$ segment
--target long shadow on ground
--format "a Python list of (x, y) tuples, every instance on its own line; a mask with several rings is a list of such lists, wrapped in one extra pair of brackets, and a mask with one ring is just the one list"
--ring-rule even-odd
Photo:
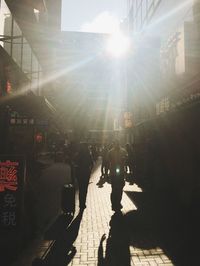
[(104, 234), (101, 239), (98, 251), (98, 266), (130, 266), (130, 252), (129, 248), (130, 242), (129, 232), (128, 232), (127, 228), (123, 214), (120, 211), (119, 213), (115, 213), (111, 218), (110, 223), (110, 229), (106, 244), (105, 256), (104, 257), (103, 243), (106, 238), (106, 235)]
[(193, 206), (187, 209), (177, 203), (176, 196), (167, 192), (168, 193), (163, 192), (158, 194), (154, 193), (137, 193), (127, 192), (128, 195), (138, 207), (138, 211), (131, 211), (125, 215), (128, 229), (129, 227), (130, 229), (131, 240), (130, 245), (141, 248), (148, 249), (152, 247), (150, 246), (161, 247), (164, 252), (172, 261), (174, 265), (187, 266), (199, 265), (198, 250), (199, 245), (198, 245), (200, 233), (199, 224), (198, 208), (193, 203)]
[(55, 240), (51, 246), (48, 251), (42, 259), (37, 258), (33, 261), (32, 266), (66, 266), (72, 259), (76, 253), (76, 249), (73, 245), (73, 244), (76, 239), (78, 235), (80, 224), (82, 217), (83, 212), (80, 212), (77, 216), (72, 222), (66, 230), (65, 224), (66, 220), (65, 222), (62, 216), (52, 228), (53, 229), (46, 233), (46, 239), (55, 239)]
[(46, 240), (58, 240), (62, 234), (66, 233), (66, 229), (72, 221), (73, 217), (72, 215), (65, 214), (61, 214), (46, 232), (45, 231), (44, 238)]
[[(129, 248), (132, 246), (146, 251), (158, 248), (162, 249), (163, 253), (172, 261), (173, 265), (180, 266), (194, 266), (199, 265), (198, 251), (199, 227), (199, 221), (197, 213), (197, 206), (189, 209), (187, 211), (180, 206), (173, 195), (168, 193), (154, 194), (127, 192), (128, 196), (133, 200), (138, 209), (124, 214), (120, 212), (113, 215), (110, 221), (110, 230), (107, 239), (105, 233), (102, 237), (99, 245), (98, 254), (98, 266), (130, 266), (131, 257)], [(105, 252), (103, 244), (106, 239)]]
[[(110, 229), (109, 234), (107, 240), (105, 234), (102, 236), (99, 247), (98, 252), (98, 266), (130, 266), (131, 264), (130, 246), (131, 246), (143, 249), (153, 249), (157, 247), (161, 247), (161, 244), (157, 235), (152, 226), (153, 221), (149, 215), (143, 209), (139, 211), (132, 211), (125, 214), (120, 213), (116, 213), (111, 217), (110, 224)], [(103, 243), (106, 239), (106, 248), (104, 253), (103, 247)]]
[[(170, 258), (169, 254), (167, 254), (164, 248), (162, 238), (160, 234), (158, 227), (159, 223), (155, 222), (152, 214), (149, 209), (142, 208), (138, 210), (131, 211), (125, 214), (120, 213), (116, 213), (111, 217), (110, 224), (110, 230), (107, 239), (105, 234), (102, 236), (99, 247), (98, 252), (98, 266), (130, 266), (131, 264), (130, 246), (141, 249), (148, 250), (152, 249), (161, 248), (166, 255)], [(104, 252), (102, 243), (106, 240), (105, 250)]]

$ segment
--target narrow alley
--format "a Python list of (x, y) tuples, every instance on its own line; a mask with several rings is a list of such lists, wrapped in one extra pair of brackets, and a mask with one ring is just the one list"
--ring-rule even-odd
[[(152, 233), (145, 235), (146, 230), (141, 228), (143, 237), (137, 232), (134, 240), (134, 228), (131, 230), (129, 223), (132, 215), (136, 212), (136, 207), (128, 195), (133, 194), (142, 194), (141, 189), (135, 184), (130, 186), (127, 182), (124, 189), (122, 201), (123, 208), (121, 214), (115, 214), (111, 209), (110, 198), (111, 186), (107, 182), (99, 186), (98, 185), (100, 174), (100, 167), (98, 166), (93, 172), (88, 189), (87, 206), (82, 216), (79, 212), (78, 203), (78, 195), (76, 195), (76, 210), (73, 221), (65, 227), (67, 220), (66, 216), (63, 223), (63, 214), (49, 229), (44, 235), (42, 239), (36, 241), (35, 244), (28, 248), (23, 255), (13, 266), (37, 266), (35, 265), (62, 266), (66, 265), (73, 266), (77, 265), (86, 266), (115, 266), (119, 265), (123, 266), (134, 265), (138, 266), (153, 265), (173, 265), (171, 261), (159, 246), (155, 246), (152, 242)], [(136, 221), (136, 226), (142, 227), (144, 221), (139, 225)], [(146, 225), (150, 222), (146, 220)], [(134, 225), (133, 221), (130, 222)]]

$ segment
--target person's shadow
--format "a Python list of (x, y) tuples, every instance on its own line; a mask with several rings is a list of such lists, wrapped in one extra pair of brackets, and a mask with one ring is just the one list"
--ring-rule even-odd
[(59, 235), (56, 236), (56, 239), (51, 246), (42, 259), (38, 258), (34, 259), (33, 263), (32, 261), (32, 266), (61, 266), (65, 266), (69, 264), (69, 263), (73, 258), (76, 253), (76, 249), (73, 245), (78, 235), (80, 224), (82, 217), (83, 213), (81, 211), (67, 229), (63, 232), (59, 231)]
[(141, 208), (143, 209), (138, 210), (134, 210), (124, 214), (120, 212), (115, 214), (111, 217), (109, 234), (106, 243), (105, 255), (104, 256), (103, 244), (106, 238), (105, 234), (102, 236), (98, 250), (98, 266), (131, 266), (131, 258), (130, 247), (148, 250), (158, 247), (162, 247), (158, 237), (157, 230), (155, 230), (156, 226), (148, 210)]
[(111, 217), (109, 234), (106, 243), (105, 257), (103, 254), (104, 254), (103, 247), (103, 243), (106, 238), (106, 235), (104, 234), (101, 239), (98, 251), (98, 266), (130, 266), (130, 252), (129, 248), (130, 242), (129, 235), (126, 224), (126, 220), (121, 212), (120, 213), (116, 213)]

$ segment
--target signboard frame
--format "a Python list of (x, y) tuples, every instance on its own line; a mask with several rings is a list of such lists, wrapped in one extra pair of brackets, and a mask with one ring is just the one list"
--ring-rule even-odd
[(25, 156), (21, 155), (0, 154), (0, 233), (4, 233), (9, 231), (12, 235), (13, 230), (18, 233), (22, 231), (24, 219), (24, 192), (26, 172), (26, 161)]

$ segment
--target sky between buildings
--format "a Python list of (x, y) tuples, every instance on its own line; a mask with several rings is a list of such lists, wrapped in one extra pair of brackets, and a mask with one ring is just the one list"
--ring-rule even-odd
[(63, 31), (74, 31), (97, 32), (104, 32), (106, 33), (114, 31), (118, 27), (119, 21), (126, 17), (127, 13), (127, 0), (62, 0), (62, 27), (61, 25)]

